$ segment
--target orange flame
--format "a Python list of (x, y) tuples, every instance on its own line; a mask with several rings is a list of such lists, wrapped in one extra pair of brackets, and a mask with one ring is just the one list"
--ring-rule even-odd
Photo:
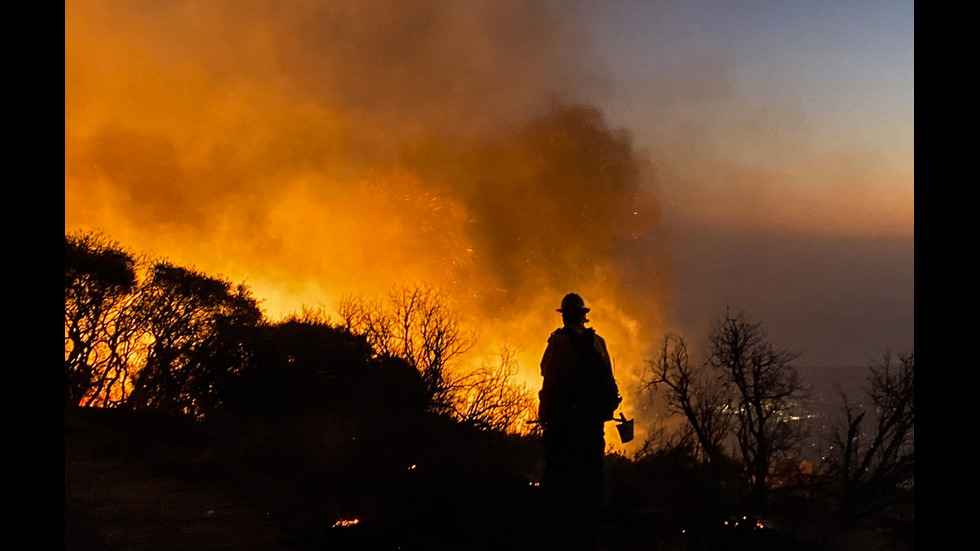
[[(522, 2), (488, 4), (478, 18), (449, 2), (432, 13), (434, 24), (416, 29), (417, 17), (380, 17), (366, 2), (311, 2), (286, 10), (257, 0), (244, 10), (239, 2), (173, 2), (147, 13), (127, 2), (79, 2), (66, 7), (65, 74), (65, 231), (97, 227), (131, 248), (247, 284), (272, 320), (318, 305), (330, 311), (347, 292), (381, 297), (395, 285), (425, 282), (443, 289), (466, 327), (480, 332), (480, 342), (461, 363), (464, 370), (493, 362), (504, 345), (516, 350), (523, 380), (532, 391), (540, 387), (538, 364), (548, 336), (561, 322), (555, 310), (562, 295), (572, 290), (587, 297), (596, 329), (607, 339), (628, 414), (643, 417), (639, 379), (647, 347), (663, 332), (671, 280), (651, 173), (622, 131), (610, 129), (594, 108), (554, 106), (554, 88), (577, 73), (565, 63), (555, 26), (566, 24)], [(411, 46), (397, 39), (399, 33), (415, 33)], [(463, 57), (447, 52), (444, 44), (458, 44)], [(402, 66), (417, 72), (393, 76)], [(619, 442), (611, 424), (608, 442)], [(482, 60), (478, 66), (463, 65), (462, 60)]]

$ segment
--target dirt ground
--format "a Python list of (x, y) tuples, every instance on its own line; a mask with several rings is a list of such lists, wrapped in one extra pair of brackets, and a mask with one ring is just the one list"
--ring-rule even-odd
[(282, 549), (276, 527), (269, 519), (267, 504), (257, 492), (227, 484), (227, 478), (218, 477), (208, 480), (196, 473), (168, 471), (157, 462), (158, 443), (128, 434), (125, 426), (115, 426), (92, 411), (66, 416), (65, 438), (66, 550), (213, 550)]

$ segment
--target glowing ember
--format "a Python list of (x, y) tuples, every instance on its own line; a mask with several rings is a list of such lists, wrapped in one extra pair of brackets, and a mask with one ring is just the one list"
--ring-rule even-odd
[(332, 528), (343, 527), (347, 527), (354, 526), (359, 524), (360, 520), (355, 518), (356, 519), (341, 519), (334, 523)]

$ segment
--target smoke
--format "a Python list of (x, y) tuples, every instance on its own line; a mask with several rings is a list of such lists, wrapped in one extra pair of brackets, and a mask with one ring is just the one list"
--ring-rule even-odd
[(426, 140), (449, 141), (484, 134), (542, 112), (555, 98), (574, 99), (567, 91), (576, 89), (578, 39), (571, 22), (543, 4), (523, 2), (456, 3), (452, 2), (291, 2), (287, 8), (277, 2), (80, 2), (66, 8), (66, 223), (73, 222), (79, 211), (116, 211), (141, 223), (197, 233), (215, 231), (229, 210), (261, 225), (272, 206), (315, 178), (314, 192), (326, 196), (398, 168), (404, 148)]
[(65, 230), (97, 227), (131, 247), (249, 284), (273, 318), (316, 303), (332, 307), (343, 293), (385, 294), (393, 285), (427, 282), (442, 288), (480, 333), (484, 358), (504, 344), (516, 347), (530, 387), (537, 388), (537, 360), (551, 330), (560, 323), (554, 310), (564, 292), (583, 293), (617, 361), (617, 375), (632, 401), (646, 343), (663, 329), (671, 277), (652, 168), (641, 159), (627, 131), (611, 128), (602, 112), (583, 99), (599, 81), (588, 69), (588, 41), (573, 13), (548, 2), (354, 1), (186, 1), (179, 2), (81, 1), (65, 6)]

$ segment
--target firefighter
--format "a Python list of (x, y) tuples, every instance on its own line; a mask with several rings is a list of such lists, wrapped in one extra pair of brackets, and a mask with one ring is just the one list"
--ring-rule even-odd
[(567, 520), (580, 525), (593, 523), (600, 508), (603, 490), (604, 423), (611, 419), (621, 400), (604, 339), (585, 326), (589, 309), (579, 294), (569, 293), (563, 297), (559, 310), (564, 325), (552, 333), (541, 362), (542, 387), (539, 393), (539, 420), (541, 424), (545, 449), (545, 469), (542, 483), (551, 498), (557, 513)]

